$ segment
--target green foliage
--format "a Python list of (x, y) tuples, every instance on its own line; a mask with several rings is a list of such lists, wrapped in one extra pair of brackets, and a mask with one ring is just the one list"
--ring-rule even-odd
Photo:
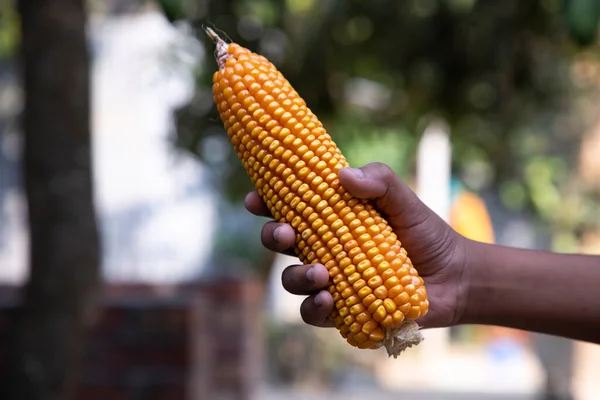
[(8, 58), (14, 54), (18, 45), (19, 37), (19, 18), (15, 8), (14, 0), (0, 0), (0, 59)]
[(565, 0), (565, 18), (572, 38), (581, 46), (588, 46), (596, 41), (599, 24), (600, 14), (600, 2), (596, 0)]
[(356, 167), (362, 166), (372, 162), (382, 162), (388, 164), (398, 175), (408, 179), (411, 171), (409, 167), (414, 159), (413, 155), (416, 148), (416, 141), (414, 136), (406, 129), (399, 127), (379, 127), (366, 123), (351, 123), (347, 120), (341, 119), (330, 125), (330, 132), (335, 137), (344, 137), (344, 140), (340, 141), (339, 146), (342, 152), (351, 166)]
[[(595, 0), (515, 0), (493, 1), (459, 0), (376, 0), (368, 2), (337, 0), (314, 1), (310, 0), (209, 0), (203, 18), (225, 32), (234, 41), (266, 56), (275, 63), (323, 122), (352, 164), (357, 165), (376, 160), (391, 164), (398, 173), (409, 178), (414, 160), (413, 152), (421, 132), (424, 118), (432, 114), (442, 116), (452, 127), (454, 171), (473, 190), (493, 189), (508, 208), (533, 213), (566, 243), (564, 237), (600, 223), (596, 213), (581, 205), (599, 201), (598, 194), (577, 184), (576, 160), (581, 137), (593, 119), (593, 98), (598, 82), (578, 83), (574, 71), (581, 56), (580, 44), (585, 44), (593, 62), (598, 66), (596, 37), (598, 11)], [(200, 155), (206, 134), (226, 136), (215, 109), (204, 107), (201, 113), (193, 106), (181, 113), (180, 125), (187, 134), (181, 137), (181, 145)], [(229, 152), (226, 161), (213, 166), (222, 179), (222, 191), (239, 200), (252, 187), (234, 152)], [(207, 58), (198, 75), (198, 101), (210, 99), (211, 78), (217, 66), (212, 56), (213, 44), (206, 39)], [(564, 212), (567, 196), (578, 212)]]
[(157, 0), (158, 4), (161, 8), (168, 20), (172, 22), (185, 19), (186, 17), (186, 6), (187, 0)]

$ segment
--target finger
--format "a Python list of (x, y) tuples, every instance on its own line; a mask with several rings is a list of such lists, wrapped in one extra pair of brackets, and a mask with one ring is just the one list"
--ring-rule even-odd
[(333, 321), (328, 318), (334, 308), (333, 299), (330, 293), (325, 289), (314, 295), (307, 297), (302, 303), (300, 309), (301, 316), (304, 322), (308, 324), (320, 327), (334, 327)]
[(275, 222), (271, 221), (266, 223), (263, 227), (261, 233), (261, 240), (263, 245), (270, 250), (291, 255), (295, 255), (292, 249), (295, 243), (295, 233), (293, 229), (290, 225)]
[(265, 217), (271, 217), (271, 214), (269, 210), (266, 205), (256, 191), (251, 191), (253, 192), (248, 193), (245, 199), (245, 206), (249, 212), (255, 215)]
[(417, 196), (385, 163), (370, 163), (361, 168), (343, 168), (339, 173), (340, 182), (349, 193), (358, 198), (365, 199), (376, 199), (375, 205), (388, 219), (400, 228), (417, 225), (433, 213)]
[(282, 283), (284, 288), (290, 293), (298, 295), (307, 295), (321, 290), (325, 288), (329, 279), (329, 275), (327, 270), (322, 264), (315, 264), (313, 265), (293, 265), (286, 268), (282, 274)]

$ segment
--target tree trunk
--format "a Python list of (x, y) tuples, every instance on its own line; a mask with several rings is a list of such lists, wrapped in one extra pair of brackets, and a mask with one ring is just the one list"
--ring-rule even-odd
[(86, 17), (84, 0), (19, 0), (19, 10), (21, 17), (23, 80), (26, 96), (23, 123), (25, 142), (23, 165), (25, 188), (27, 192), (30, 233), (30, 278), (24, 289), (22, 303), (15, 316), (8, 356), (7, 371), (2, 374), (6, 382), (0, 382), (0, 396), (3, 400), (54, 399), (72, 399), (76, 387), (86, 331), (94, 321), (94, 307), (99, 279), (99, 241), (94, 211), (91, 175), (90, 135), (90, 97), (89, 60), (85, 29)]

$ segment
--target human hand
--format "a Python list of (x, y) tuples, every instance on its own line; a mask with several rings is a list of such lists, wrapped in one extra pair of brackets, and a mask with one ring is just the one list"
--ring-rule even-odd
[[(386, 165), (381, 163), (372, 163), (358, 169), (343, 168), (339, 173), (340, 183), (349, 193), (358, 198), (374, 200), (374, 205), (393, 229), (425, 283), (430, 305), (429, 312), (416, 321), (424, 328), (453, 326), (460, 321), (465, 309), (469, 275), (466, 270), (465, 238), (454, 231), (447, 223), (420, 201), (413, 191)], [(309, 296), (303, 301), (300, 310), (302, 318), (306, 323), (317, 326), (333, 326), (333, 322), (328, 317), (334, 309), (333, 299), (330, 293), (326, 290), (329, 280), (328, 270), (321, 264), (293, 265), (286, 268), (281, 276), (284, 288), (292, 294)], [(294, 256), (295, 232), (290, 225), (270, 221), (264, 225), (261, 235), (261, 239), (264, 246), (273, 251)], [(269, 210), (256, 192), (250, 192), (245, 200), (246, 208), (252, 213), (259, 216), (270, 216)]]

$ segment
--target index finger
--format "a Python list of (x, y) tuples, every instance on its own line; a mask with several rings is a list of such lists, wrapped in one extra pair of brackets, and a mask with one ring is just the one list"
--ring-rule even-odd
[(245, 206), (249, 212), (255, 215), (263, 217), (272, 217), (270, 212), (266, 205), (256, 191), (251, 191), (245, 198)]

